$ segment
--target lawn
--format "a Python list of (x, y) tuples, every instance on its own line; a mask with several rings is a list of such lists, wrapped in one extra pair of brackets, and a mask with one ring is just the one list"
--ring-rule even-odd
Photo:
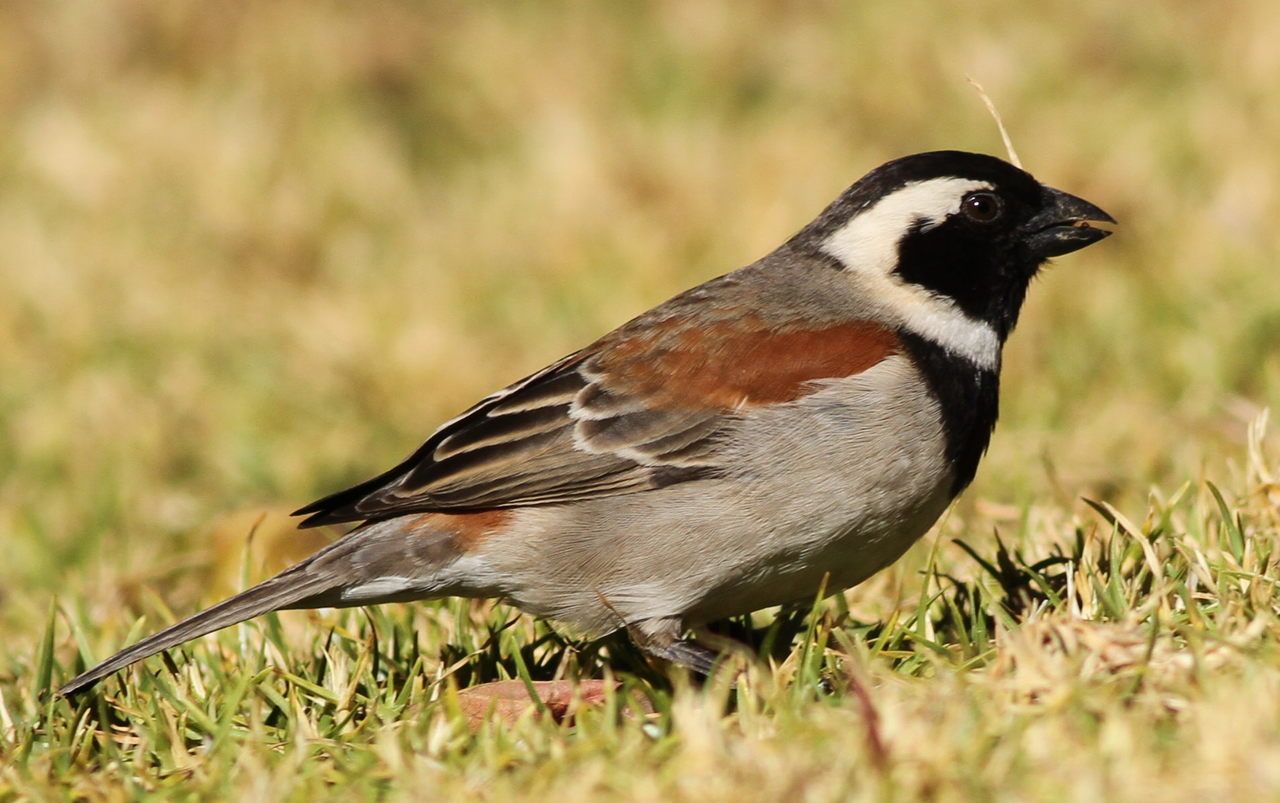
[[(1110, 2), (617, 3), (43, 2), (15, 0), (0, 5), (0, 586), (0, 800), (63, 798), (729, 800), (1280, 800), (1280, 420), (1265, 426), (1280, 386), (1280, 4)], [(965, 76), (980, 80), (1001, 110), (1026, 167), (1044, 181), (1095, 201), (1121, 221), (1115, 236), (1045, 272), (1006, 351), (1001, 423), (974, 485), (907, 557), (863, 586), (799, 611), (770, 611), (724, 626), (753, 643), (757, 656), (703, 686), (648, 668), (617, 640), (585, 644), (498, 603), (453, 601), (266, 616), (147, 662), (72, 704), (48, 693), (86, 664), (299, 558), (338, 533), (293, 530), (288, 510), (390, 466), (458, 410), (684, 288), (765, 254), (867, 169), (897, 155), (945, 147), (1004, 154), (996, 128)], [(476, 718), (468, 690), (488, 681), (588, 680), (568, 709)]]

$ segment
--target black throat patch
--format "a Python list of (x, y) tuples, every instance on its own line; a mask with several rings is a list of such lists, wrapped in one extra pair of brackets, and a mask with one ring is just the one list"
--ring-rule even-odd
[(954, 476), (951, 493), (954, 498), (973, 481), (980, 460), (987, 448), (998, 417), (999, 376), (996, 370), (977, 366), (967, 358), (952, 353), (935, 343), (907, 331), (899, 331), (901, 341), (921, 372), (929, 389), (939, 404), (946, 443), (946, 458), (953, 468)]
[(950, 299), (968, 316), (992, 325), (1002, 341), (1009, 335), (1016, 321), (1030, 281), (1036, 272), (1036, 265), (1018, 265), (1010, 252), (958, 234), (945, 224), (927, 232), (912, 229), (900, 242), (896, 273), (904, 280)]

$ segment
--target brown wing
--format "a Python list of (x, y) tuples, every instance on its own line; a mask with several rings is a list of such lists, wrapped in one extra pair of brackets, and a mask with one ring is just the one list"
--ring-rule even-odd
[(593, 345), (489, 397), (440, 428), (415, 454), (386, 474), (296, 511), (309, 517), (301, 526), (383, 518), (418, 511), (467, 511), (546, 504), (641, 491), (715, 474), (717, 439), (746, 408), (788, 402), (812, 392), (814, 380), (850, 376), (871, 367), (899, 349), (896, 334), (873, 323), (861, 322), (807, 328), (768, 326), (756, 317), (714, 318), (679, 309), (672, 314), (645, 316), (610, 334)]

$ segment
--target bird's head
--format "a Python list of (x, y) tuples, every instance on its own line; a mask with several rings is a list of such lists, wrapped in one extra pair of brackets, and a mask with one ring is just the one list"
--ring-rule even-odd
[(1046, 260), (1076, 251), (1111, 234), (1090, 224), (1116, 222), (1107, 213), (1087, 201), (1041, 183), (1021, 169), (991, 156), (955, 151), (939, 151), (908, 156), (884, 164), (855, 183), (789, 243), (834, 259), (855, 281), (924, 328), (962, 318), (986, 328), (1001, 344), (1016, 322), (1029, 282)]

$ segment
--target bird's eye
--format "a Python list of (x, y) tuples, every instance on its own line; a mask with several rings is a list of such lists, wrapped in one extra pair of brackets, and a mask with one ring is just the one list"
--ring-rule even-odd
[(1004, 204), (999, 196), (990, 192), (973, 192), (965, 196), (961, 205), (961, 209), (965, 216), (972, 221), (983, 224), (989, 224), (994, 222), (1002, 216), (1004, 211)]

